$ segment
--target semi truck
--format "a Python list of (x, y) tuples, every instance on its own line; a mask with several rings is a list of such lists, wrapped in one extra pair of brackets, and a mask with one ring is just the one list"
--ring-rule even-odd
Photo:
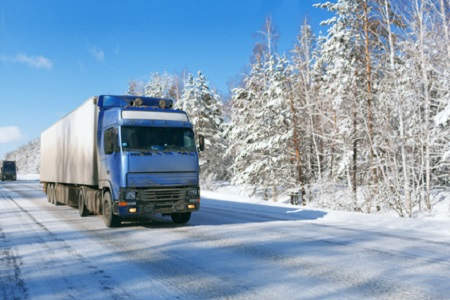
[(199, 166), (199, 152), (204, 150), (204, 139), (202, 135), (196, 139), (192, 124), (184, 111), (173, 109), (173, 101), (169, 99), (129, 96), (100, 95), (91, 97), (76, 109), (41, 133), (40, 180), (49, 202), (56, 205), (61, 204), (77, 207), (81, 218), (91, 214), (101, 215), (106, 227), (120, 226), (123, 221), (148, 220), (159, 214), (171, 217), (173, 223), (182, 224), (189, 222), (191, 213), (200, 209)]
[(15, 181), (17, 178), (17, 169), (16, 162), (14, 161), (10, 161), (4, 160), (0, 162), (0, 177), (1, 181), (10, 180)]

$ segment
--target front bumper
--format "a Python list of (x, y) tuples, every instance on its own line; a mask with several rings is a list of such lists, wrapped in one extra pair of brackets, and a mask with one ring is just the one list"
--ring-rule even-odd
[(0, 178), (3, 181), (8, 180), (15, 181), (17, 179), (16, 174), (2, 174), (1, 173)]
[[(184, 187), (182, 188), (132, 189), (123, 189), (120, 193), (120, 201), (114, 202), (114, 213), (118, 215), (122, 218), (141, 219), (149, 218), (151, 215), (158, 214), (166, 214), (190, 212), (199, 210), (200, 206), (199, 187)], [(135, 192), (135, 199), (131, 199), (130, 195)], [(197, 190), (197, 194), (192, 193), (193, 190)]]

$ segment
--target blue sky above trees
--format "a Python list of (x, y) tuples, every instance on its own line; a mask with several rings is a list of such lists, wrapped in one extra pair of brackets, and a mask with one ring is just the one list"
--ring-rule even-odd
[(221, 94), (228, 93), (227, 82), (240, 74), (248, 63), (255, 40), (252, 36), (263, 24), (269, 14), (280, 33), (279, 52), (291, 51), (301, 25), (306, 17), (318, 32), (320, 22), (329, 16), (322, 10), (311, 6), (317, 1), (303, 0), (286, 0), (212, 1), (206, 0), (184, 1), (180, 0), (88, 1), (83, 2), (47, 0), (37, 1), (15, 0), (5, 0), (0, 3), (0, 97), (2, 104), (0, 115), (0, 159), (6, 153), (39, 136), (41, 131), (75, 108), (90, 96), (98, 94), (123, 94), (127, 89), (129, 80), (147, 80), (152, 72), (180, 73), (184, 70), (194, 73), (201, 69), (209, 80), (211, 86), (217, 88)]

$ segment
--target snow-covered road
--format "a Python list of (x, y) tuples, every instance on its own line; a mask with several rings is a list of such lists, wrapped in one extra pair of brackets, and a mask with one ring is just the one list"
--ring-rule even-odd
[[(126, 224), (119, 228), (107, 229), (99, 216), (79, 217), (77, 208), (49, 205), (37, 181), (0, 182), (0, 299), (7, 299), (371, 299), (450, 299), (450, 232), (443, 228), (439, 232), (411, 227), (413, 220), (386, 221), (376, 216), (305, 209), (286, 205), (266, 205), (238, 202), (234, 196), (209, 192), (202, 192), (202, 206), (187, 225), (177, 227), (168, 219), (161, 218), (149, 223)], [(443, 222), (435, 225), (443, 227), (450, 224)]]

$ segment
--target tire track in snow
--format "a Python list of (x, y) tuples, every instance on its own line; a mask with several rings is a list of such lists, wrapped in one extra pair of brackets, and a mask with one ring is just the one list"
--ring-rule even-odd
[[(83, 288), (79, 283), (71, 280), (64, 274), (65, 270), (69, 271), (71, 267), (61, 258), (57, 254), (54, 249), (66, 253), (65, 255), (75, 259), (80, 268), (89, 271), (91, 275), (86, 275), (90, 279), (94, 278), (98, 281), (100, 289), (105, 293), (104, 298), (117, 300), (122, 299), (132, 299), (132, 297), (119, 289), (115, 289), (116, 283), (112, 281), (110, 276), (108, 275), (94, 263), (79, 253), (57, 234), (48, 229), (45, 225), (35, 218), (27, 209), (23, 207), (12, 197), (3, 192), (3, 198), (11, 203), (11, 206), (17, 208), (20, 215), (20, 213), (32, 222), (29, 224), (37, 225), (42, 232), (35, 234), (33, 238), (34, 244), (38, 244), (45, 249), (45, 257), (42, 258), (46, 263), (38, 262), (45, 272), (52, 273), (56, 271), (62, 275), (57, 279), (62, 281), (65, 288), (64, 295), (64, 299), (79, 299), (80, 292)], [(26, 284), (23, 278), (19, 277), (15, 282), (13, 289), (15, 293), (22, 291), (18, 297), (3, 297), (5, 299), (28, 299)], [(21, 271), (20, 267), (23, 263), (17, 263), (17, 258), (15, 256), (5, 261), (12, 261), (14, 265), (7, 266), (10, 270), (12, 266), (15, 273), (20, 275)], [(2, 230), (2, 241), (7, 241), (4, 233)], [(6, 253), (11, 257), (10, 253), (15, 252), (10, 248)], [(23, 190), (18, 193), (26, 195)], [(31, 228), (31, 231), (36, 231), (36, 229)], [(59, 270), (54, 270), (57, 265)], [(49, 246), (50, 243), (57, 245)], [(28, 227), (34, 227), (29, 225)]]
[(8, 245), (6, 237), (0, 223), (0, 237), (2, 248), (0, 255), (0, 294), (2, 299), (22, 299), (24, 300), (29, 299), (28, 292), (21, 274), (21, 270), (20, 267), (22, 263), (20, 258)]
[[(3, 232), (3, 228), (0, 221), (0, 238), (1, 242), (0, 265), (0, 294), (2, 297), (2, 299), (28, 299), (27, 289), (23, 280), (20, 267), (22, 263), (20, 258), (13, 250), (8, 243), (5, 233)], [(7, 200), (6, 195), (0, 190), (0, 201)]]

